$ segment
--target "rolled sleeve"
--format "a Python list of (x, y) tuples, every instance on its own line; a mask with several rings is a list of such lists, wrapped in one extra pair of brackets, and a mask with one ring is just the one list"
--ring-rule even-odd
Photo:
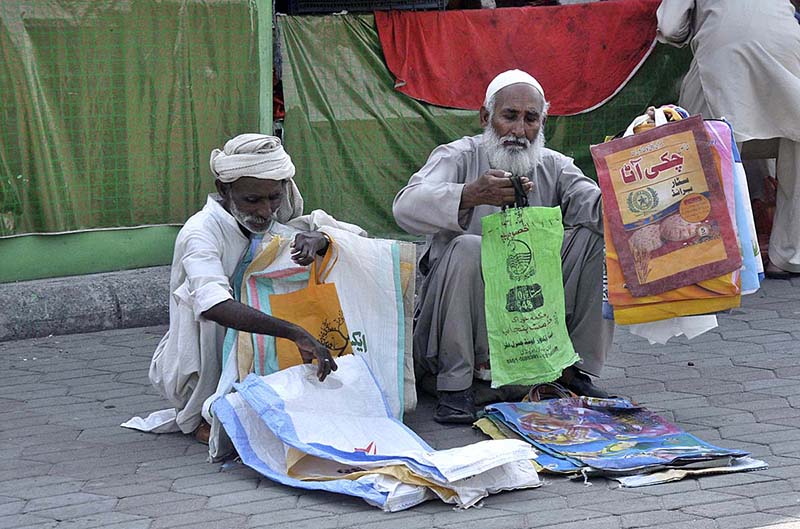
[(216, 244), (212, 239), (199, 236), (193, 236), (186, 241), (186, 246), (184, 255), (180, 262), (185, 272), (185, 281), (172, 293), (177, 299), (191, 307), (196, 319), (200, 319), (203, 312), (222, 302), (233, 298), (230, 281), (224, 271), (220, 253), (220, 245)]

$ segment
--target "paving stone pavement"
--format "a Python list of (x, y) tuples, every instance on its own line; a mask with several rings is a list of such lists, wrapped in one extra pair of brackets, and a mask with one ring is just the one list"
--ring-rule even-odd
[[(726, 447), (744, 449), (769, 462), (770, 470), (691, 479), (646, 488), (620, 489), (616, 483), (597, 478), (588, 483), (545, 475), (545, 485), (537, 489), (502, 493), (485, 499), (481, 508), (458, 511), (435, 500), (400, 513), (385, 514), (358, 499), (321, 492), (300, 491), (271, 482), (239, 463), (208, 464), (204, 446), (183, 435), (150, 435), (118, 427), (128, 417), (167, 406), (147, 382), (148, 361), (165, 327), (119, 330), (0, 343), (0, 528), (77, 529), (239, 528), (282, 527), (319, 529), (334, 528), (516, 528), (543, 527), (566, 529), (692, 528), (697, 529), (800, 528), (800, 280), (790, 281), (766, 281), (761, 291), (743, 299), (743, 306), (720, 318), (719, 328), (693, 340), (673, 339), (666, 345), (652, 345), (620, 328), (601, 383), (612, 392), (633, 398), (707, 441)], [(407, 423), (434, 447), (448, 448), (483, 440), (483, 435), (467, 427), (443, 427), (431, 421), (433, 401), (423, 395), (417, 412), (407, 415)]]

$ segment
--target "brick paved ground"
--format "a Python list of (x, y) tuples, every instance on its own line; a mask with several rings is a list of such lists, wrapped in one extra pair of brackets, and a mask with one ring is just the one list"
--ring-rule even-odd
[[(652, 346), (624, 331), (618, 331), (603, 384), (614, 393), (630, 396), (702, 438), (722, 446), (745, 449), (771, 464), (768, 471), (691, 479), (659, 486), (620, 490), (615, 483), (596, 478), (590, 484), (547, 476), (543, 488), (491, 496), (481, 508), (458, 511), (434, 501), (401, 513), (385, 514), (356, 499), (325, 493), (299, 491), (270, 482), (238, 463), (212, 464), (205, 461), (205, 447), (182, 435), (149, 435), (119, 428), (119, 423), (134, 415), (166, 406), (146, 381), (149, 357), (165, 328), (155, 327), (0, 343), (0, 528), (101, 528), (116, 529), (282, 527), (322, 529), (339, 527), (416, 529), (433, 527), (482, 528), (552, 527), (561, 529), (662, 528), (727, 529), (772, 527), (786, 529), (800, 524), (800, 281), (767, 281), (760, 293), (744, 299), (744, 307), (721, 319), (719, 329), (692, 341), (672, 340), (668, 346)], [(483, 439), (482, 435), (463, 427), (445, 428), (431, 421), (432, 402), (424, 397), (419, 408), (407, 422), (435, 447), (448, 448)]]

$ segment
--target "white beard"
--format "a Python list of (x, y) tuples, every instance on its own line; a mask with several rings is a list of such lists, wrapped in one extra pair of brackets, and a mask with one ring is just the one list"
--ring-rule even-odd
[[(485, 128), (483, 135), (483, 143), (486, 150), (491, 168), (506, 171), (518, 176), (526, 176), (537, 166), (541, 159), (544, 142), (543, 128), (540, 128), (538, 135), (532, 143), (526, 137), (520, 138), (510, 135), (499, 137), (490, 122)], [(503, 144), (509, 141), (516, 142), (515, 146), (507, 146)]]
[(250, 232), (254, 234), (265, 234), (271, 227), (275, 215), (273, 213), (273, 218), (265, 219), (259, 216), (255, 215), (246, 214), (237, 208), (235, 203), (231, 198), (230, 203), (230, 214), (236, 219), (238, 223)]

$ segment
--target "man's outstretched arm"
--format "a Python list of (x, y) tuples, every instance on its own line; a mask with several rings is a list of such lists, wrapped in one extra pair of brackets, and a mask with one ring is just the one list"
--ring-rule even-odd
[(337, 366), (329, 350), (304, 329), (296, 324), (274, 317), (234, 300), (228, 299), (203, 312), (202, 316), (223, 326), (242, 331), (288, 339), (296, 344), (305, 363), (310, 363), (315, 357), (318, 361), (317, 376), (321, 382), (333, 371), (337, 370)]

